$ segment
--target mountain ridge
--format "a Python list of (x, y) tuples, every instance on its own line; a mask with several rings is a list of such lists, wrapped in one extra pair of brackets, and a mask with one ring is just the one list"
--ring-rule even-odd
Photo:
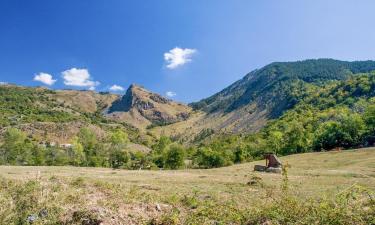
[[(179, 103), (147, 90), (143, 86), (135, 84), (130, 85), (125, 94), (121, 95), (91, 91), (67, 90), (52, 90), (40, 87), (31, 88), (18, 86), (9, 84), (0, 86), (3, 97), (2, 109), (3, 113), (0, 119), (0, 125), (23, 124), (33, 122), (67, 123), (74, 121), (84, 122), (82, 126), (89, 121), (119, 124), (127, 124), (142, 133), (150, 132), (157, 137), (163, 135), (171, 136), (185, 140), (191, 141), (201, 134), (224, 133), (251, 133), (259, 131), (271, 120), (279, 118), (285, 112), (292, 108), (313, 90), (333, 81), (344, 80), (355, 74), (375, 70), (375, 62), (370, 60), (349, 62), (331, 59), (312, 59), (293, 62), (275, 62), (258, 69), (254, 70), (221, 91), (209, 97), (187, 105)], [(67, 136), (64, 140), (70, 139)]]
[(151, 92), (139, 85), (131, 84), (124, 95), (116, 100), (112, 104), (105, 113), (106, 117), (119, 121), (129, 122), (131, 124), (139, 128), (144, 128), (153, 125), (163, 125), (182, 121), (188, 119), (192, 110), (189, 106), (168, 99), (156, 93)]

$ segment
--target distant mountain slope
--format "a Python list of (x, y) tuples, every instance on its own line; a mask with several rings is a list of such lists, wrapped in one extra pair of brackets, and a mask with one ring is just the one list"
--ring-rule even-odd
[[(296, 85), (300, 87), (306, 83), (319, 84), (332, 80), (342, 80), (347, 78), (352, 74), (368, 72), (375, 70), (375, 61), (361, 61), (349, 62), (330, 59), (318, 59), (316, 60), (309, 60), (293, 62), (278, 62), (272, 63), (258, 70), (254, 70), (248, 74), (242, 79), (236, 82), (214, 95), (195, 103), (190, 104), (193, 108), (209, 112), (231, 112), (248, 104), (255, 103), (259, 106), (266, 107), (270, 104), (274, 104), (277, 98), (277, 104), (282, 103), (285, 108), (294, 103), (292, 99), (287, 99), (290, 95), (289, 90), (285, 90), (285, 87)], [(272, 112), (274, 116), (280, 115), (283, 110), (279, 105), (280, 110)]]
[(320, 87), (327, 83), (339, 80), (344, 80), (354, 74), (367, 72), (375, 70), (375, 61), (363, 61), (349, 62), (330, 59), (318, 59), (293, 62), (278, 62), (272, 63), (260, 69), (252, 71), (243, 78), (216, 94), (210, 97), (189, 105), (196, 110), (203, 110), (205, 114), (195, 114), (192, 119), (165, 127), (155, 129), (155, 133), (165, 133), (186, 139), (194, 140), (197, 137), (208, 134), (217, 133), (238, 133), (259, 131), (271, 119), (279, 118), (283, 113), (292, 108), (299, 102), (311, 93), (310, 91)]
[(54, 98), (59, 102), (61, 102), (70, 107), (75, 108), (82, 112), (91, 113), (100, 112), (104, 109), (108, 107), (116, 100), (121, 96), (118, 95), (104, 92), (104, 93), (92, 91), (87, 91), (65, 90), (58, 90), (54, 92)]
[(111, 105), (120, 96), (108, 93), (99, 93), (92, 91), (62, 90), (52, 90), (45, 88), (38, 88), (24, 87), (13, 85), (0, 85), (0, 139), (3, 132), (10, 127), (15, 127), (21, 129), (34, 138), (41, 141), (50, 141), (62, 143), (69, 143), (82, 127), (88, 127), (97, 134), (97, 136), (102, 138), (106, 136), (106, 131), (116, 127), (120, 127), (127, 131), (132, 142), (142, 143), (143, 139), (147, 138), (145, 134), (141, 134), (139, 130), (125, 124), (109, 120), (102, 115), (102, 111)]
[(106, 117), (118, 121), (126, 122), (140, 128), (144, 128), (149, 125), (163, 125), (185, 120), (188, 118), (192, 109), (186, 105), (172, 101), (163, 97), (158, 94), (149, 91), (140, 86), (133, 84), (128, 89), (125, 95), (114, 102), (108, 109)]

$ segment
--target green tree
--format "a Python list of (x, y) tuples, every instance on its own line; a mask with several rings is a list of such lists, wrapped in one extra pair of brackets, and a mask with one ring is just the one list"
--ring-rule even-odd
[(172, 142), (169, 137), (163, 136), (161, 136), (158, 141), (157, 144), (156, 143), (153, 147), (153, 150), (157, 153), (158, 153), (162, 154), (166, 149)]
[(96, 148), (98, 143), (96, 135), (93, 131), (87, 128), (81, 128), (79, 133), (78, 136), (78, 140), (81, 145), (82, 143), (84, 154), (85, 152), (86, 159), (85, 166), (98, 166), (101, 164), (97, 154), (97, 150)]
[(167, 148), (172, 142), (169, 138), (165, 136), (161, 136), (156, 144), (152, 146), (153, 151), (152, 152), (152, 160), (156, 165), (158, 167), (163, 169), (165, 160), (164, 158)]
[(361, 143), (362, 138), (365, 131), (365, 126), (363, 121), (360, 115), (354, 113), (350, 115), (341, 115), (339, 121), (328, 121), (322, 124), (317, 131), (314, 147), (317, 151), (323, 149), (328, 150), (332, 149), (336, 147), (342, 147), (346, 148), (355, 146)]
[(364, 115), (364, 119), (366, 123), (368, 131), (371, 135), (374, 135), (375, 133), (375, 105), (370, 105), (366, 110)]
[(95, 133), (91, 130), (85, 127), (86, 128), (81, 128), (79, 132), (78, 137), (79, 142), (83, 145), (85, 151), (90, 151), (94, 149), (96, 144), (97, 144), (97, 138)]
[(72, 143), (72, 148), (69, 150), (71, 151), (70, 158), (71, 164), (75, 166), (80, 166), (84, 164), (85, 160), (85, 155), (83, 145), (79, 142), (78, 137), (74, 137)]
[(27, 139), (26, 134), (19, 130), (14, 128), (9, 128), (4, 135), (4, 141), (1, 147), (1, 155), (3, 163), (8, 163), (14, 165), (32, 165), (32, 158), (31, 149), (33, 148), (33, 144)]
[(45, 165), (45, 148), (43, 147), (41, 147), (35, 144), (33, 144), (33, 146), (31, 150), (32, 160), (32, 165), (39, 166)]
[(240, 146), (237, 146), (234, 152), (234, 160), (233, 158), (234, 163), (243, 163), (241, 162), (245, 161), (246, 156), (245, 155), (245, 150), (243, 146), (242, 145), (238, 145)]
[(117, 129), (111, 133), (110, 136), (110, 141), (113, 146), (120, 145), (124, 145), (128, 143), (129, 142), (128, 137), (128, 136), (125, 132), (120, 129)]
[(169, 147), (165, 154), (164, 161), (164, 167), (166, 168), (173, 169), (177, 169), (183, 166), (184, 164), (185, 151), (182, 146), (175, 144), (174, 144)]
[(116, 150), (112, 151), (109, 158), (111, 168), (119, 168), (125, 166), (128, 161), (129, 161), (129, 157), (127, 153), (127, 152), (119, 150)]
[(267, 142), (269, 149), (276, 154), (279, 154), (282, 148), (284, 143), (283, 140), (283, 133), (279, 131), (270, 131), (268, 135)]
[(193, 161), (195, 165), (196, 163), (199, 167), (206, 168), (220, 167), (224, 166), (228, 164), (226, 161), (225, 157), (217, 151), (214, 151), (210, 148), (206, 147), (202, 147), (198, 149), (198, 150)]

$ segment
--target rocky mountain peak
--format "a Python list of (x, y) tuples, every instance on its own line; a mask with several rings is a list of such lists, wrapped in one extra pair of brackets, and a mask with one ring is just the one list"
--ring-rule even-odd
[[(145, 124), (166, 124), (176, 122), (187, 119), (189, 116), (191, 109), (190, 107), (180, 103), (175, 102), (160, 95), (156, 93), (151, 92), (147, 90), (143, 87), (136, 84), (130, 85), (125, 94), (111, 105), (108, 110), (108, 114), (114, 118), (118, 119), (125, 118), (129, 122), (129, 116), (134, 117), (135, 121), (142, 121), (144, 124), (146, 119), (149, 122)], [(128, 114), (126, 116), (123, 114)]]

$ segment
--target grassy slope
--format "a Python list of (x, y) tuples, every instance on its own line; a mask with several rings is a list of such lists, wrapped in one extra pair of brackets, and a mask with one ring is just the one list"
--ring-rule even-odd
[[(183, 218), (195, 210), (191, 208), (191, 202), (186, 200), (186, 196), (196, 196), (199, 201), (206, 200), (217, 206), (231, 204), (235, 207), (241, 209), (266, 202), (272, 189), (276, 195), (282, 179), (281, 175), (252, 172), (254, 164), (264, 164), (264, 161), (260, 161), (223, 168), (204, 170), (156, 171), (132, 171), (97, 168), (49, 167), (18, 167), (0, 166), (0, 175), (6, 179), (23, 180), (35, 180), (38, 176), (45, 189), (51, 191), (55, 188), (54, 200), (64, 209), (62, 214), (67, 217), (76, 209), (103, 214), (107, 224), (130, 223), (138, 223), (142, 217), (146, 221), (159, 217), (163, 214), (173, 212), (172, 208), (178, 208), (180, 212), (179, 217)], [(281, 157), (282, 161), (291, 165), (289, 172), (290, 183), (294, 193), (302, 197), (310, 196), (317, 197), (326, 196), (331, 197), (354, 184), (359, 184), (375, 191), (375, 148), (340, 152), (310, 153)], [(253, 175), (261, 176), (264, 187), (246, 185)], [(156, 210), (156, 204), (160, 204), (161, 210)], [(227, 215), (220, 215), (223, 219)], [(109, 216), (114, 218), (109, 220)]]

